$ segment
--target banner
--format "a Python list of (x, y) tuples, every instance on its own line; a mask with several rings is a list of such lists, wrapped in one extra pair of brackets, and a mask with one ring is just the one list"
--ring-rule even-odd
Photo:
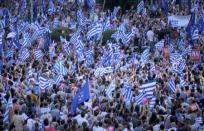
[(191, 15), (185, 16), (179, 16), (171, 15), (173, 16), (168, 16), (168, 24), (172, 27), (187, 27), (191, 17)]
[(98, 77), (98, 76), (102, 76), (106, 74), (112, 73), (114, 70), (112, 67), (99, 67), (101, 68), (97, 68), (94, 73), (94, 75)]
[(201, 59), (200, 49), (193, 49), (191, 55), (191, 60), (194, 62), (199, 62)]

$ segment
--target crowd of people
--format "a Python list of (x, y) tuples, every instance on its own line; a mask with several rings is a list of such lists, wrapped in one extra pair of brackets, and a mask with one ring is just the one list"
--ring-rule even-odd
[[(188, 34), (187, 27), (171, 27), (167, 17), (171, 15), (186, 16), (190, 14), (187, 9), (177, 9), (175, 3), (168, 3), (168, 12), (157, 11), (161, 13), (155, 17), (146, 4), (145, 13), (138, 14), (135, 8), (122, 12), (118, 7), (119, 12), (114, 15), (113, 10), (109, 11), (91, 7), (84, 9), (83, 6), (75, 6), (75, 4), (59, 2), (59, 1), (45, 3), (45, 9), (39, 5), (34, 10), (32, 19), (29, 4), (22, 0), (18, 4), (18, 0), (15, 8), (1, 8), (1, 31), (1, 43), (2, 48), (1, 53), (0, 95), (1, 95), (0, 108), (0, 130), (5, 131), (9, 130), (14, 131), (53, 131), (57, 130), (62, 131), (86, 131), (90, 130), (97, 131), (145, 131), (149, 130), (154, 131), (204, 131), (204, 45), (204, 30), (199, 31), (199, 37), (194, 40), (191, 39), (191, 35)], [(84, 82), (88, 82), (89, 88), (89, 99), (77, 105), (73, 112), (74, 99), (78, 91), (83, 88)], [(109, 18), (107, 29), (87, 39), (87, 35), (90, 35), (91, 28), (101, 22), (105, 21)], [(67, 34), (63, 31), (61, 32), (60, 41), (52, 40), (51, 34), (53, 30), (58, 28), (68, 28), (72, 31)], [(150, 96), (140, 90), (143, 85), (152, 81), (156, 82)], [(181, 71), (174, 68), (175, 63), (172, 64), (172, 54), (182, 54), (174, 61), (181, 60), (184, 65)], [(204, 17), (204, 4), (201, 0), (196, 14), (198, 19)], [(117, 37), (108, 37), (108, 40), (104, 42), (103, 33), (111, 30), (116, 31)], [(192, 58), (192, 53), (194, 49), (199, 50), (200, 54), (199, 60), (195, 61)], [(127, 91), (123, 88), (127, 83), (131, 91), (130, 95), (131, 99), (127, 99)], [(129, 34), (126, 32), (130, 32), (131, 36), (127, 42), (119, 34)], [(108, 95), (107, 91), (114, 82), (114, 87)], [(40, 29), (44, 30), (41, 34), (36, 36), (36, 34)], [(111, 71), (104, 72), (98, 68), (105, 69), (111, 69)], [(144, 93), (141, 102), (136, 102)], [(190, 52), (184, 52), (191, 47)], [(110, 60), (108, 54), (112, 54)], [(35, 26), (39, 26), (38, 31)], [(190, 19), (189, 25), (192, 23)], [(55, 69), (58, 67), (63, 69)], [(82, 43), (83, 47), (79, 44)]]

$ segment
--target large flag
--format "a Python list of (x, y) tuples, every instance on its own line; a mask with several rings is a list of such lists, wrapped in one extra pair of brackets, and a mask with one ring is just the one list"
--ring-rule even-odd
[(67, 68), (66, 69), (63, 65), (63, 61), (58, 61), (54, 64), (53, 68), (55, 72), (61, 75), (66, 75), (68, 71)]
[(115, 83), (115, 79), (113, 79), (110, 84), (106, 91), (106, 95), (108, 98), (108, 99), (112, 100), (113, 99), (112, 94), (112, 93), (115, 89), (116, 87)]
[(145, 91), (144, 89), (139, 95), (135, 97), (135, 100), (136, 104), (140, 105), (141, 104), (143, 103), (145, 96), (146, 98)]
[(77, 106), (82, 103), (90, 99), (89, 84), (88, 78), (82, 88), (77, 91), (71, 104), (71, 110), (70, 110), (72, 114), (75, 114), (76, 112)]
[(140, 86), (139, 91), (141, 93), (144, 91), (147, 98), (152, 98), (153, 96), (154, 91), (156, 87), (156, 81), (153, 81), (145, 83)]

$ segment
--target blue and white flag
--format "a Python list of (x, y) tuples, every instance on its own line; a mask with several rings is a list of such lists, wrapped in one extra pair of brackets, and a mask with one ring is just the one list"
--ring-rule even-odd
[(177, 62), (173, 63), (172, 64), (172, 70), (177, 73), (180, 74), (182, 74), (184, 69), (186, 68), (186, 64), (185, 59), (179, 59)]
[(150, 54), (150, 49), (148, 48), (146, 49), (145, 49), (141, 55), (140, 62), (141, 62), (140, 66), (143, 68), (147, 62), (149, 58)]
[(54, 64), (53, 68), (55, 72), (61, 75), (66, 75), (68, 71), (67, 68), (66, 69), (63, 65), (63, 62), (62, 61), (58, 61)]
[(137, 14), (144, 14), (145, 10), (144, 1), (143, 0), (141, 1), (140, 2), (137, 6)]
[(37, 49), (36, 49), (34, 53), (35, 55), (36, 60), (42, 60), (42, 59), (44, 55), (45, 54), (41, 51), (43, 50)]
[(139, 95), (135, 97), (135, 100), (136, 104), (140, 105), (141, 104), (143, 103), (145, 96), (146, 98), (145, 91), (142, 91)]
[(96, 3), (95, 0), (86, 0), (86, 2), (89, 8), (94, 8)]
[(154, 96), (150, 99), (149, 105), (149, 109), (151, 112), (154, 108), (156, 103), (156, 97)]
[(125, 100), (131, 102), (132, 101), (133, 91), (132, 93), (132, 88), (127, 79), (125, 79), (123, 83), (123, 86), (122, 93), (124, 96)]
[(6, 51), (6, 56), (4, 57), (9, 58), (13, 58), (14, 52), (15, 52), (13, 48), (10, 49)]
[(38, 78), (39, 82), (40, 83), (38, 83), (40, 87), (42, 90), (48, 88), (52, 87), (52, 82), (48, 79), (44, 77), (40, 76)]
[(94, 50), (90, 49), (85, 52), (85, 56), (86, 60), (85, 59), (86, 65), (87, 66), (89, 66), (93, 64), (94, 62), (93, 54), (94, 56), (93, 51)]
[(106, 91), (106, 95), (108, 98), (108, 99), (112, 100), (113, 99), (112, 94), (116, 87), (115, 79), (113, 79), (108, 87)]
[(117, 15), (120, 9), (120, 7), (114, 7), (114, 9), (111, 15), (111, 17), (113, 20), (116, 16), (117, 18)]
[(58, 75), (53, 78), (54, 82), (54, 84), (59, 85), (60, 85), (60, 83), (63, 79), (64, 78), (63, 75)]
[(77, 10), (77, 21), (80, 27), (81, 26), (85, 26), (86, 25), (88, 21), (86, 17), (84, 15), (81, 9), (79, 10)]
[(192, 50), (192, 46), (190, 44), (188, 47), (183, 50), (182, 55), (183, 56), (185, 56), (191, 54)]
[(147, 98), (152, 98), (153, 96), (154, 91), (156, 87), (156, 81), (153, 81), (145, 83), (140, 86), (139, 91), (141, 94), (144, 90), (145, 92), (145, 94)]
[(155, 44), (156, 49), (157, 49), (161, 50), (164, 46), (164, 40), (162, 40), (158, 42)]
[(12, 107), (12, 103), (13, 105), (12, 101), (12, 97), (10, 96), (6, 105), (6, 109), (3, 115), (3, 123), (9, 123), (9, 113)]
[(171, 92), (175, 93), (176, 91), (176, 86), (173, 79), (171, 79), (173, 78), (169, 79), (168, 84), (168, 88)]
[(100, 23), (98, 23), (90, 29), (87, 33), (87, 39), (89, 40), (94, 36), (98, 35), (101, 36), (103, 31), (103, 25)]
[(48, 9), (48, 13), (49, 15), (53, 15), (55, 12), (55, 6), (53, 0), (49, 0)]
[(21, 61), (25, 61), (29, 58), (30, 54), (29, 50), (26, 48), (25, 48), (21, 50), (19, 56), (19, 60)]

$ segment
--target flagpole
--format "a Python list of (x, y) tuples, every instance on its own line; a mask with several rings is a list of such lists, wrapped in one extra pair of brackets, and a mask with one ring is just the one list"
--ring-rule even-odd
[(30, 8), (31, 21), (32, 24), (33, 20), (33, 0), (30, 0), (31, 7)]

